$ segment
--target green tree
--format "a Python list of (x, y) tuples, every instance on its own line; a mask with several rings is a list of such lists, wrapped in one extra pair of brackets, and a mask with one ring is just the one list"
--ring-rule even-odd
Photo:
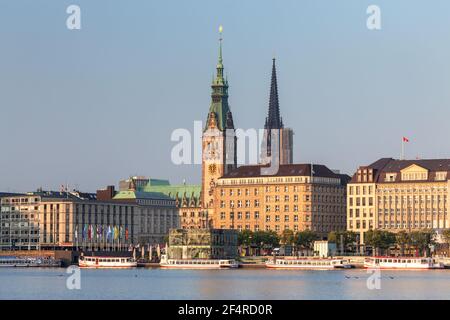
[(448, 244), (450, 244), (450, 229), (445, 229), (443, 232), (442, 236), (443, 234), (443, 237), (444, 241)]
[(396, 241), (397, 245), (399, 245), (401, 249), (401, 255), (404, 256), (405, 252), (405, 246), (409, 244), (411, 240), (410, 236), (407, 232), (402, 230), (396, 234)]
[(294, 244), (295, 237), (294, 234), (295, 233), (291, 230), (287, 229), (283, 231), (281, 236), (280, 239), (281, 244), (286, 245), (290, 245)]
[(395, 234), (392, 233), (387, 231), (381, 230), (368, 230), (365, 234), (365, 242), (368, 246), (369, 245), (376, 249), (374, 250), (373, 251), (373, 255), (379, 255), (380, 249), (383, 250), (389, 249), (389, 247), (395, 244), (396, 240)]
[(253, 236), (253, 232), (250, 230), (245, 229), (238, 233), (238, 245), (243, 246), (250, 246), (252, 241)]
[(271, 249), (278, 246), (280, 241), (280, 239), (276, 232), (272, 231), (258, 231), (253, 233), (253, 243), (260, 247), (262, 249)]
[(337, 248), (341, 251), (341, 248), (343, 248), (343, 253), (347, 250), (349, 246), (353, 246), (356, 243), (357, 235), (355, 232), (349, 231), (333, 231), (329, 233), (327, 238), (329, 242), (337, 243), (336, 244)]
[(312, 248), (313, 244), (313, 242), (319, 238), (317, 234), (314, 232), (310, 230), (305, 230), (296, 233), (295, 238), (294, 240), (296, 245), (302, 250), (307, 250), (307, 254)]
[(434, 244), (435, 242), (435, 234), (432, 230), (424, 229), (426, 230), (415, 231), (411, 232), (410, 236), (411, 238), (411, 243), (421, 254), (425, 256), (429, 256), (430, 254), (429, 249), (430, 245)]
[(450, 251), (450, 229), (445, 229), (443, 232), (442, 237), (443, 235), (443, 239), (447, 245), (447, 255), (449, 255)]

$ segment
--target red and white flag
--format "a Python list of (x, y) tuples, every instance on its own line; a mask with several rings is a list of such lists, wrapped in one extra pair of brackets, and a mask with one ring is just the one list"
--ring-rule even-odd
[(403, 137), (403, 142), (409, 142), (409, 139), (407, 137)]

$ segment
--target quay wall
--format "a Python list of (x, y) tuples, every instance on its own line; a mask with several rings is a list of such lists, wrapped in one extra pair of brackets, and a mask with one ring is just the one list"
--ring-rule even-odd
[(51, 250), (17, 250), (15, 251), (0, 251), (0, 256), (7, 256), (26, 257), (50, 257), (55, 258), (55, 251)]

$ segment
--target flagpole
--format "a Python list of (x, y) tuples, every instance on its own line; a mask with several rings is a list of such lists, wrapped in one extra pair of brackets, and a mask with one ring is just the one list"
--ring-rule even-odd
[(401, 159), (399, 160), (404, 160), (404, 144), (405, 142), (403, 136), (402, 138), (401, 153)]

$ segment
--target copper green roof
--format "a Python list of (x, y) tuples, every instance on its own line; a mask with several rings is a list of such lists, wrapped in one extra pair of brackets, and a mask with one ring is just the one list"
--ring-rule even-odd
[(216, 77), (213, 79), (211, 87), (212, 88), (210, 109), (209, 110), (207, 122), (205, 128), (206, 131), (208, 125), (211, 112), (215, 114), (217, 121), (218, 129), (223, 132), (227, 127), (227, 118), (231, 116), (229, 107), (228, 102), (228, 81), (224, 77), (224, 70), (222, 54), (222, 38), (220, 38), (219, 52), (219, 56), (218, 63), (216, 69)]
[(129, 190), (127, 191), (121, 191), (116, 194), (113, 198), (115, 200), (121, 200), (138, 199), (142, 199), (161, 200), (171, 200), (173, 199), (169, 196), (163, 193), (159, 192), (146, 192)]
[(200, 197), (201, 185), (149, 185), (149, 184), (142, 188), (141, 192), (149, 192), (162, 193), (174, 199), (178, 196), (180, 198), (184, 196), (189, 197), (194, 196), (192, 197), (198, 198)]
[(159, 179), (149, 179), (149, 180), (148, 184), (152, 186), (166, 186), (170, 185), (170, 184), (169, 180)]

